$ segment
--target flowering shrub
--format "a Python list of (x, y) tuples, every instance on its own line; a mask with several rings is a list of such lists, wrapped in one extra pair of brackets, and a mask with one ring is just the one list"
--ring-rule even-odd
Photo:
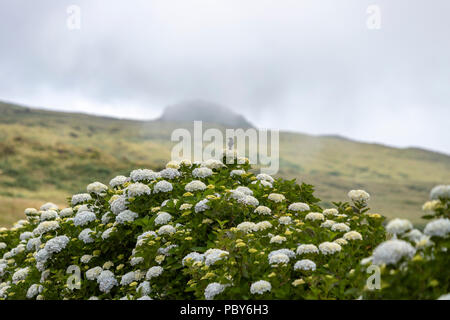
[[(268, 175), (251, 173), (249, 163), (236, 158), (234, 164), (224, 164), (216, 159), (193, 164), (189, 161), (169, 162), (164, 170), (156, 172), (144, 168), (132, 171), (130, 177), (120, 176), (113, 178), (107, 186), (98, 182), (89, 185), (86, 193), (78, 194), (69, 199), (70, 207), (60, 210), (55, 204), (47, 203), (39, 209), (25, 209), (27, 220), (21, 220), (11, 229), (0, 228), (0, 299), (292, 299), (355, 299), (361, 294), (361, 276), (364, 271), (359, 262), (375, 249), (373, 262), (384, 259), (395, 251), (394, 265), (405, 259), (419, 260), (414, 256), (419, 249), (403, 241), (399, 243), (379, 245), (386, 237), (382, 215), (369, 213), (367, 205), (370, 195), (360, 189), (349, 192), (351, 203), (334, 203), (335, 208), (322, 209), (313, 195), (313, 186), (274, 178)], [(436, 244), (430, 248), (424, 244), (420, 252), (434, 256), (438, 259), (449, 259), (439, 249), (449, 242), (440, 236), (447, 236), (446, 222), (435, 220), (436, 225), (429, 224), (424, 232)], [(410, 228), (406, 222), (388, 228), (403, 239)], [(448, 215), (448, 202), (440, 202), (432, 209), (442, 215)], [(412, 237), (419, 234), (410, 232)]]
[[(450, 261), (450, 186), (436, 186), (430, 193), (430, 200), (423, 205), (424, 214), (423, 218), (430, 220), (423, 230), (414, 229), (412, 224), (408, 220), (400, 219), (394, 219), (387, 224), (386, 230), (390, 239), (382, 243), (375, 249), (370, 257), (364, 259), (354, 274), (356, 278), (360, 278), (362, 290), (361, 298), (372, 299), (450, 299), (450, 273), (449, 269)], [(379, 290), (370, 290), (365, 284), (367, 276), (365, 270), (372, 264), (379, 267), (381, 281)]]

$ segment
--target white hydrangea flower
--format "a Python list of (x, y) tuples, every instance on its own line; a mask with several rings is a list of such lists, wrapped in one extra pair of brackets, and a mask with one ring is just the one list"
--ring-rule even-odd
[(20, 220), (16, 222), (13, 226), (13, 228), (19, 229), (29, 224), (29, 221), (24, 219), (20, 219)]
[(86, 225), (91, 222), (96, 220), (96, 216), (95, 213), (88, 211), (81, 211), (76, 214), (73, 220), (74, 225), (77, 226), (82, 226)]
[(284, 249), (280, 249), (272, 251), (268, 254), (268, 258), (270, 259), (274, 256), (280, 254), (286, 255), (288, 258), (292, 258), (296, 256), (295, 252), (289, 249), (283, 248)]
[(422, 235), (419, 239), (415, 241), (416, 243), (416, 248), (419, 249), (424, 249), (426, 248), (434, 245), (434, 243), (435, 242), (431, 241), (431, 237), (426, 235)]
[(348, 193), (348, 197), (354, 202), (367, 202), (370, 198), (370, 196), (366, 191), (362, 190), (352, 190)]
[(182, 265), (184, 266), (187, 261), (191, 261), (191, 260), (195, 262), (203, 262), (205, 258), (204, 255), (197, 252), (191, 252), (182, 259)]
[[(0, 263), (0, 277), (2, 277), (5, 273), (6, 268), (7, 270), (8, 265), (5, 263)], [(1, 285), (4, 283), (2, 282), (0, 282), (0, 287), (1, 289)]]
[[(21, 233), (19, 237), (21, 241), (22, 240), (27, 240), (32, 237), (33, 237), (33, 232), (30, 232), (29, 231)], [(0, 245), (0, 250), (1, 248), (1, 243)]]
[(231, 196), (229, 197), (236, 200), (240, 200), (246, 196), (245, 194), (236, 190), (230, 190), (229, 196)]
[(247, 187), (241, 186), (240, 186), (235, 189), (236, 191), (244, 194), (245, 195), (251, 195), (249, 196), (253, 195), (253, 191)]
[(159, 178), (159, 174), (158, 173), (148, 169), (138, 169), (131, 171), (130, 176), (131, 180), (135, 182), (147, 180), (147, 181), (151, 181)]
[(119, 175), (110, 180), (109, 185), (112, 187), (120, 186), (129, 181), (129, 177), (128, 179), (127, 177), (122, 175)]
[(205, 199), (200, 201), (196, 204), (194, 209), (196, 213), (205, 211), (206, 210), (210, 209), (210, 207), (206, 204), (210, 201), (207, 199)]
[(39, 210), (41, 211), (52, 210), (57, 210), (60, 208), (57, 205), (51, 202), (49, 202), (45, 203), (45, 204), (41, 206)]
[(24, 280), (27, 278), (29, 271), (29, 267), (25, 267), (25, 268), (18, 269), (13, 275), (12, 278), (12, 282), (15, 284), (17, 284), (19, 281)]
[(220, 169), (225, 166), (222, 161), (214, 159), (209, 159), (205, 161), (200, 165), (203, 167), (205, 167), (211, 169)]
[(57, 253), (63, 250), (69, 242), (70, 241), (68, 237), (64, 235), (60, 236), (58, 236), (47, 241), (44, 248), (49, 254)]
[(273, 183), (275, 180), (270, 175), (262, 173), (261, 173), (256, 176), (256, 179), (262, 181), (266, 181), (270, 183)]
[(240, 231), (241, 231), (245, 233), (251, 233), (254, 231), (256, 231), (256, 224), (252, 222), (243, 222), (239, 224), (235, 227)]
[(324, 242), (319, 245), (319, 250), (320, 250), (322, 254), (326, 255), (331, 254), (333, 254), (337, 252), (340, 252), (342, 248), (339, 244), (331, 242)]
[(106, 213), (102, 215), (101, 219), (101, 223), (103, 224), (107, 224), (111, 221), (112, 217), (112, 213), (110, 212), (106, 212)]
[(50, 270), (48, 269), (41, 272), (41, 274), (40, 283), (44, 283), (47, 279), (50, 274)]
[(411, 258), (415, 255), (416, 250), (411, 244), (403, 240), (393, 239), (384, 242), (377, 246), (373, 252), (373, 263), (377, 265), (386, 264), (395, 264), (403, 258)]
[(189, 192), (202, 191), (206, 189), (208, 187), (204, 183), (198, 180), (194, 180), (185, 185), (185, 190)]
[(333, 220), (327, 220), (320, 225), (320, 226), (324, 228), (329, 228), (335, 224), (337, 223)]
[(159, 277), (162, 273), (165, 270), (160, 266), (153, 266), (148, 270), (146, 274), (146, 278), (147, 280), (151, 280), (152, 278)]
[(34, 251), (38, 250), (41, 244), (41, 240), (38, 236), (38, 238), (32, 238), (28, 240), (26, 247), (28, 251)]
[(145, 184), (139, 182), (135, 182), (137, 183), (130, 184), (126, 189), (127, 196), (130, 198), (132, 197), (136, 197), (144, 195), (149, 195), (151, 194), (151, 190), (149, 186)]
[(161, 247), (156, 251), (160, 254), (162, 254), (166, 256), (172, 255), (170, 253), (170, 251), (173, 247), (174, 248), (178, 247), (178, 245), (173, 244), (171, 245), (170, 245), (166, 247)]
[(407, 231), (412, 229), (413, 227), (412, 223), (409, 221), (410, 220), (397, 218), (392, 220), (388, 223), (386, 227), (386, 231), (391, 234), (399, 235), (404, 233)]
[(94, 242), (94, 240), (91, 236), (91, 233), (93, 233), (93, 230), (89, 228), (85, 228), (87, 229), (82, 230), (79, 235), (78, 238), (85, 243), (90, 243)]
[(433, 200), (439, 200), (440, 198), (449, 199), (450, 199), (450, 185), (438, 185), (433, 188), (430, 193), (430, 198)]
[(423, 233), (429, 236), (446, 237), (450, 234), (450, 220), (447, 218), (441, 218), (436, 220), (429, 222), (426, 226)]
[(238, 202), (246, 205), (253, 206), (255, 207), (259, 205), (259, 201), (254, 197), (250, 195), (244, 195), (243, 197), (237, 200)]
[(182, 210), (188, 210), (192, 208), (192, 204), (186, 203), (185, 203), (181, 205), (179, 209)]
[(279, 223), (283, 225), (287, 225), (292, 223), (292, 218), (289, 216), (283, 216), (278, 219)]
[(187, 159), (184, 159), (180, 161), (180, 165), (185, 165), (183, 166), (191, 167), (192, 165), (192, 164), (191, 160)]
[(40, 216), (40, 221), (44, 221), (55, 220), (57, 217), (58, 219), (58, 213), (56, 211), (52, 210), (48, 210), (43, 212), (42, 212)]
[(205, 259), (205, 264), (208, 266), (212, 265), (218, 261), (221, 260), (229, 255), (229, 252), (223, 250), (217, 249), (209, 249), (204, 253)]
[(19, 244), (14, 248), (11, 250), (12, 256), (14, 256), (21, 253), (25, 251), (25, 244), (21, 244), (23, 243)]
[(404, 237), (405, 237), (411, 241), (415, 242), (419, 241), (422, 237), (423, 235), (421, 231), (417, 229), (412, 229), (412, 230), (405, 234), (404, 233)]
[(344, 238), (339, 238), (335, 240), (332, 242), (339, 244), (341, 246), (347, 245), (348, 243), (348, 241)]
[(157, 237), (157, 236), (156, 232), (152, 231), (147, 231), (142, 234), (138, 236), (137, 240), (139, 241), (150, 237), (155, 237), (153, 238)]
[(258, 206), (254, 211), (254, 212), (259, 214), (262, 215), (271, 215), (271, 209), (265, 206)]
[(327, 209), (323, 210), (323, 214), (326, 216), (335, 216), (339, 214), (339, 211), (338, 210), (334, 208), (329, 208), (331, 209)]
[(206, 300), (213, 300), (215, 296), (223, 292), (226, 287), (226, 286), (216, 282), (215, 282), (208, 284), (209, 285), (205, 288), (204, 295)]
[(358, 240), (362, 240), (363, 238), (361, 234), (359, 232), (355, 231), (350, 231), (346, 233), (343, 236), (344, 239), (349, 241)]
[(321, 220), (321, 221), (325, 220), (325, 218), (323, 214), (318, 212), (309, 212), (305, 217), (306, 220), (316, 221), (317, 220)]
[(105, 185), (99, 182), (95, 182), (90, 184), (87, 186), (87, 192), (90, 193), (94, 193), (98, 195), (103, 195), (106, 190), (108, 190), (108, 187)]
[(286, 237), (281, 236), (277, 235), (272, 237), (271, 236), (270, 243), (276, 243), (281, 244), (283, 242), (287, 240)]
[(86, 264), (90, 262), (90, 260), (94, 257), (91, 255), (84, 255), (80, 258), (80, 262)]
[(272, 288), (270, 282), (263, 280), (259, 280), (259, 281), (252, 283), (252, 284), (250, 288), (250, 292), (253, 294), (262, 294), (265, 292), (270, 292)]
[(257, 223), (256, 222), (255, 231), (263, 231), (267, 229), (272, 228), (272, 224), (268, 221), (262, 221)]
[(113, 288), (113, 287), (118, 285), (118, 283), (114, 275), (111, 271), (107, 270), (103, 270), (97, 278), (97, 282), (99, 286), (100, 291), (107, 293)]
[(78, 212), (85, 211), (91, 211), (91, 209), (92, 207), (86, 204), (81, 204), (83, 205), (78, 205), (73, 208), (74, 209)]
[(192, 172), (192, 176), (194, 176), (196, 178), (206, 178), (212, 175), (213, 173), (214, 172), (210, 169), (205, 167), (201, 167), (199, 168), (195, 168)]
[(126, 222), (133, 222), (138, 216), (138, 214), (130, 210), (124, 210), (126, 211), (122, 211), (116, 218), (116, 222), (119, 224), (122, 224)]
[[(142, 295), (141, 299), (142, 298), (146, 296), (151, 293), (152, 290), (151, 289), (150, 282), (148, 281), (144, 281), (138, 285), (136, 289), (136, 292), (141, 294)], [(151, 300), (150, 297), (149, 299)]]
[(171, 168), (167, 168), (165, 169), (164, 169), (159, 173), (162, 178), (169, 179), (174, 179), (180, 176), (181, 176), (181, 174), (177, 169)]
[(162, 225), (166, 224), (170, 221), (171, 221), (173, 216), (166, 212), (159, 212), (157, 216), (154, 221), (156, 225)]
[(312, 261), (308, 259), (304, 259), (296, 262), (294, 266), (294, 270), (302, 270), (309, 271), (307, 270), (314, 271), (316, 270), (316, 264)]
[(92, 268), (88, 270), (87, 270), (85, 274), (87, 279), (92, 281), (97, 279), (102, 272), (104, 270), (100, 267), (99, 266)]
[(295, 211), (303, 212), (305, 211), (309, 211), (310, 209), (309, 205), (305, 203), (300, 202), (296, 202), (289, 205), (288, 210)]
[(373, 257), (371, 256), (366, 258), (365, 258), (361, 260), (360, 264), (362, 265), (366, 265), (372, 262), (373, 261)]
[(77, 194), (73, 195), (71, 199), (71, 203), (72, 205), (76, 205), (83, 202), (88, 201), (90, 201), (92, 198), (90, 194), (86, 193), (80, 193), (82, 194)]
[(134, 271), (130, 271), (122, 276), (120, 283), (120, 285), (125, 286), (126, 286), (133, 282), (134, 281), (136, 276)]
[(32, 284), (27, 291), (26, 296), (29, 299), (31, 299), (35, 297), (41, 293), (42, 293), (43, 289), (43, 286), (38, 284)]
[(297, 247), (297, 253), (298, 255), (312, 253), (319, 253), (319, 249), (313, 244), (302, 244)]
[(73, 213), (73, 209), (69, 207), (70, 208), (65, 208), (60, 211), (59, 216), (62, 218), (68, 217), (72, 216), (74, 212)]
[(279, 203), (285, 200), (285, 196), (281, 194), (275, 193), (271, 193), (270, 195), (269, 193), (268, 199), (276, 203)]
[(162, 180), (158, 182), (154, 185), (154, 192), (156, 193), (163, 192), (163, 193), (172, 191), (173, 189), (173, 187), (171, 183), (167, 181), (163, 180)]
[(180, 167), (180, 162), (175, 160), (172, 160), (167, 163), (165, 167), (168, 168), (179, 169)]
[(269, 264), (276, 264), (283, 263), (285, 264), (289, 263), (289, 257), (285, 254), (281, 253), (277, 253), (277, 254), (269, 256), (268, 258), (269, 262)]
[(423, 204), (422, 209), (424, 211), (435, 211), (441, 204), (440, 200), (430, 200), (432, 201), (428, 201)]
[(130, 265), (135, 266), (144, 262), (144, 258), (142, 257), (133, 257), (130, 261)]
[(50, 258), (51, 254), (44, 248), (42, 249), (41, 249), (34, 254), (34, 257), (38, 264), (39, 263), (44, 264)]
[(38, 215), (38, 211), (34, 208), (27, 208), (24, 210), (24, 214), (27, 216), (33, 216)]
[(127, 208), (127, 200), (125, 196), (119, 196), (110, 204), (110, 208), (113, 214), (117, 215), (118, 214), (121, 212), (126, 210)]
[(442, 295), (436, 300), (450, 300), (450, 293)]
[(7, 246), (5, 242), (0, 242), (0, 250), (2, 250), (6, 248), (7, 248)]
[(343, 223), (336, 223), (331, 226), (331, 230), (333, 231), (346, 232), (350, 231), (350, 227), (347, 224)]
[(101, 238), (104, 240), (108, 239), (113, 231), (114, 231), (114, 227), (111, 227), (107, 229), (102, 233)]
[(176, 230), (173, 226), (169, 225), (165, 225), (161, 227), (157, 230), (158, 235), (171, 235), (176, 232)]
[(246, 174), (245, 170), (238, 169), (240, 170), (232, 170), (230, 173), (230, 175), (231, 177), (236, 176), (241, 176), (245, 174)]

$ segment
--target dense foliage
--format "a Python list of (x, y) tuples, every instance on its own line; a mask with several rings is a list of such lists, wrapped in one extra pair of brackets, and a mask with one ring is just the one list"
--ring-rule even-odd
[[(413, 228), (403, 221), (406, 227), (387, 226), (388, 235), (382, 225), (384, 218), (366, 208), (370, 196), (363, 190), (349, 191), (350, 203), (335, 203), (335, 208), (322, 209), (313, 194), (313, 186), (279, 179), (263, 174), (254, 175), (246, 159), (235, 159), (231, 165), (214, 160), (193, 164), (189, 161), (171, 162), (160, 172), (142, 169), (132, 171), (130, 177), (118, 176), (111, 180), (108, 186), (98, 182), (88, 185), (86, 193), (74, 195), (69, 201), (70, 207), (61, 210), (49, 202), (39, 209), (26, 209), (27, 220), (21, 220), (12, 229), (0, 228), (0, 299), (339, 299), (372, 298), (435, 298), (448, 292), (449, 279), (448, 264), (449, 228), (444, 229), (450, 209), (445, 186), (441, 197), (433, 201), (431, 218), (440, 217), (435, 227), (426, 227), (424, 233), (409, 231)], [(386, 258), (382, 242), (392, 236), (413, 241), (410, 250), (394, 263), (388, 264), (376, 255)], [(382, 270), (382, 289), (373, 291), (365, 289), (367, 260), (379, 264)], [(406, 231), (418, 237), (411, 240)], [(359, 262), (373, 252), (373, 257)]]

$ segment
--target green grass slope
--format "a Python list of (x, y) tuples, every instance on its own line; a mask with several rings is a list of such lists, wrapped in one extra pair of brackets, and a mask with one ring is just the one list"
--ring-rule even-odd
[[(23, 209), (29, 206), (35, 207), (45, 201), (51, 201), (63, 205), (71, 194), (84, 191), (87, 184), (95, 180), (105, 183), (118, 174), (127, 174), (133, 169), (140, 167), (159, 169), (168, 161), (173, 144), (170, 140), (171, 132), (176, 128), (191, 128), (193, 124), (187, 123), (124, 120), (82, 114), (57, 112), (26, 108), (0, 102), (0, 225), (9, 225), (23, 215)], [(313, 184), (316, 188), (316, 196), (323, 199), (344, 200), (349, 189), (364, 188), (373, 196), (370, 204), (374, 212), (378, 211), (388, 217), (407, 217), (420, 225), (420, 208), (433, 185), (450, 182), (450, 156), (419, 149), (399, 149), (376, 144), (361, 143), (337, 137), (325, 136), (312, 136), (298, 133), (280, 132), (280, 176)]]

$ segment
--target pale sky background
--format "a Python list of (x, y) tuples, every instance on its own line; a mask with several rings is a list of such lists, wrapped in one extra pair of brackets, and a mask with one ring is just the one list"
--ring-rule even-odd
[[(165, 106), (189, 99), (206, 99), (229, 107), (242, 114), (257, 126), (315, 134), (339, 134), (353, 139), (397, 146), (418, 146), (450, 154), (450, 0), (384, 0), (376, 1), (354, 0), (155, 0), (132, 1), (118, 0), (55, 1), (1, 0), (0, 8), (0, 99), (38, 107), (139, 119), (151, 119), (159, 116)], [(367, 26), (367, 7), (374, 4), (381, 8), (381, 30), (370, 30)], [(70, 30), (67, 26), (67, 7), (73, 4), (81, 8), (81, 30)]]

